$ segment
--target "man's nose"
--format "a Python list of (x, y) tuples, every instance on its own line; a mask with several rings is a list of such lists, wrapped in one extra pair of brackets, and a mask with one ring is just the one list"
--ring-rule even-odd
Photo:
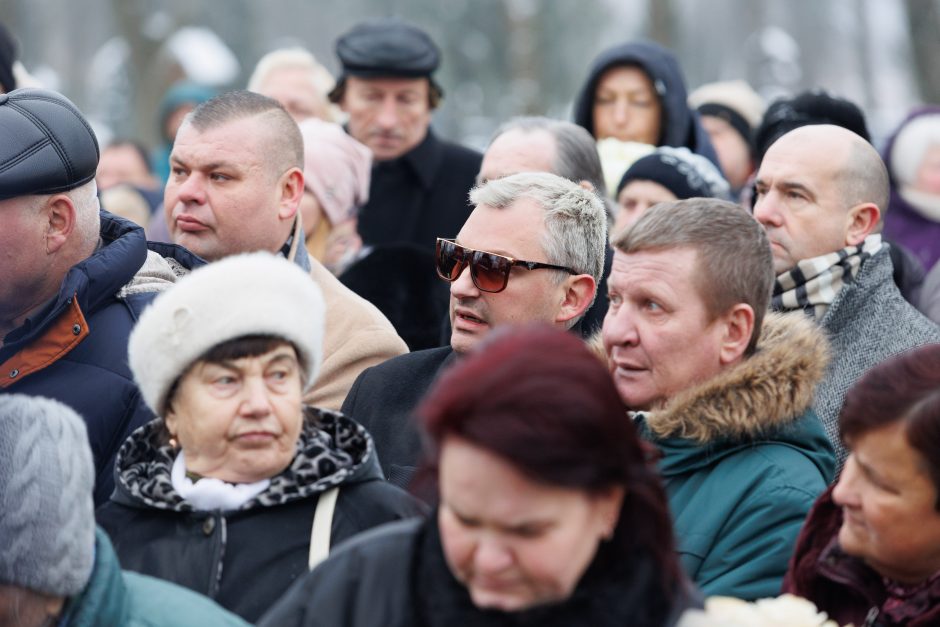
[(761, 225), (776, 226), (781, 226), (782, 222), (782, 216), (777, 205), (778, 199), (774, 192), (766, 192), (759, 197), (755, 203), (753, 209), (753, 216)]
[(376, 117), (377, 124), (386, 130), (391, 130), (397, 128), (399, 119), (397, 107), (393, 97), (387, 97), (380, 103), (378, 113)]
[(639, 336), (637, 327), (634, 316), (630, 310), (623, 305), (615, 311), (609, 310), (603, 322), (602, 329), (602, 336), (605, 346), (636, 346), (639, 342)]
[(480, 296), (480, 291), (472, 281), (470, 268), (468, 264), (462, 271), (456, 280), (452, 281), (450, 287), (450, 292), (452, 296), (458, 299), (473, 298)]
[(204, 177), (197, 173), (194, 173), (189, 175), (182, 181), (177, 184), (177, 196), (179, 201), (185, 203), (205, 204), (206, 200), (205, 182)]

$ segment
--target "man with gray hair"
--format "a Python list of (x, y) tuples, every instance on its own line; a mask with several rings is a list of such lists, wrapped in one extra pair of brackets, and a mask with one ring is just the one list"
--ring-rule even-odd
[(815, 320), (831, 339), (833, 359), (817, 390), (814, 406), (837, 453), (840, 468), (848, 454), (839, 434), (838, 419), (847, 390), (869, 369), (896, 354), (929, 343), (940, 343), (940, 329), (906, 302), (893, 281), (893, 269), (888, 246), (881, 241), (880, 226), (888, 202), (889, 186), (887, 170), (876, 150), (858, 134), (834, 125), (809, 125), (792, 130), (775, 141), (766, 152), (756, 178), (754, 216), (766, 230), (774, 254), (775, 283), (771, 308), (780, 311), (801, 311)]
[(304, 190), (304, 145), (299, 127), (276, 100), (248, 91), (234, 91), (216, 97), (198, 106), (185, 119), (177, 135), (170, 158), (171, 174), (164, 193), (164, 210), (173, 240), (211, 262), (235, 254), (262, 250), (282, 255), (308, 272), (322, 290), (327, 306), (324, 358), (320, 379), (304, 400), (312, 405), (337, 410), (357, 375), (366, 368), (408, 351), (406, 346), (387, 319), (376, 308), (341, 284), (322, 264), (307, 255), (299, 209)]
[(602, 337), (614, 383), (643, 436), (661, 452), (658, 463), (674, 520), (677, 549), (686, 572), (706, 595), (726, 595), (750, 600), (777, 594), (799, 531), (814, 501), (833, 477), (835, 458), (822, 426), (811, 408), (814, 389), (826, 367), (827, 347), (823, 334), (803, 314), (766, 314), (773, 280), (771, 249), (761, 227), (743, 208), (723, 200), (696, 198), (657, 204), (645, 212), (632, 227), (613, 236), (614, 260), (608, 283), (610, 309), (604, 321)]
[(475, 208), (455, 239), (438, 238), (436, 249), (437, 273), (450, 284), (450, 318), (452, 329), (450, 346), (411, 353), (364, 371), (355, 382), (341, 410), (363, 424), (372, 433), (386, 477), (398, 486), (408, 485), (420, 453), (420, 440), (411, 414), (438, 374), (463, 353), (470, 351), (495, 328), (538, 321), (569, 329), (576, 324), (595, 298), (603, 267), (607, 224), (603, 203), (594, 193), (570, 181), (548, 173), (521, 173), (490, 181), (470, 192)]
[(95, 526), (92, 492), (95, 474), (85, 426), (75, 411), (52, 399), (14, 394), (0, 397), (0, 511), (0, 535), (4, 546), (0, 556), (0, 626), (37, 627), (44, 625), (146, 625), (240, 626), (246, 623), (206, 598), (169, 582), (122, 570), (108, 536)]
[(113, 489), (113, 462), (119, 447), (130, 432), (153, 418), (134, 383), (125, 358), (128, 337), (141, 312), (157, 291), (173, 283), (176, 273), (201, 262), (179, 247), (147, 243), (143, 228), (99, 209), (94, 179), (100, 155), (96, 137), (79, 110), (59, 93), (38, 89), (22, 89), (0, 96), (0, 248), (4, 260), (0, 274), (0, 391), (57, 398), (77, 411), (85, 419), (95, 462), (95, 501), (105, 503)]
[[(608, 197), (601, 163), (594, 138), (582, 127), (570, 122), (544, 117), (515, 117), (504, 123), (495, 131), (485, 152), (477, 179), (478, 184), (522, 172), (550, 172), (593, 190), (604, 203), (608, 213), (608, 225), (614, 214), (615, 204)], [(589, 337), (599, 330), (607, 310), (606, 290), (599, 290), (595, 301), (576, 326), (584, 337)], [(602, 281), (609, 275), (612, 253), (608, 248), (605, 257)]]

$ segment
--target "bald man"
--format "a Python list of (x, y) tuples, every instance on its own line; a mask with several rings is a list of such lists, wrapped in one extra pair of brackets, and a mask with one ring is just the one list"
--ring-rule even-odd
[(840, 467), (848, 454), (839, 436), (837, 419), (847, 390), (870, 368), (897, 353), (925, 344), (940, 342), (940, 329), (914, 309), (903, 298), (892, 280), (893, 269), (886, 243), (880, 239), (881, 219), (887, 206), (889, 185), (887, 170), (875, 149), (859, 135), (833, 125), (813, 125), (797, 128), (778, 139), (765, 154), (756, 179), (755, 218), (764, 226), (772, 247), (776, 277), (772, 302), (773, 310), (803, 310), (820, 324), (831, 340), (832, 358), (826, 377), (816, 390), (815, 408), (837, 453)]

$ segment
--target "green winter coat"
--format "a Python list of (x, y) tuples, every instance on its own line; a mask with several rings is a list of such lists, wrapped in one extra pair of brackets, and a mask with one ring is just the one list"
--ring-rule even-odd
[(707, 596), (722, 595), (750, 600), (778, 595), (799, 530), (811, 507), (834, 476), (836, 458), (820, 421), (811, 408), (814, 390), (826, 367), (828, 348), (824, 336), (804, 314), (768, 314), (757, 352), (708, 381), (671, 399), (662, 411), (637, 415), (638, 428), (664, 454), (659, 463), (672, 512), (681, 561), (688, 574)]
[(99, 527), (96, 532), (95, 560), (90, 580), (82, 591), (68, 601), (63, 610), (63, 617), (59, 625), (70, 627), (94, 627), (108, 625), (127, 627), (207, 627), (224, 626), (240, 627), (249, 625), (238, 617), (228, 612), (206, 597), (171, 583), (135, 573), (122, 571), (110, 541)]

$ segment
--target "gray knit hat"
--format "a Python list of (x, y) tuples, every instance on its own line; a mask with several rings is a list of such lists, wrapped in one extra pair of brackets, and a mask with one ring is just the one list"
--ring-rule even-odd
[(71, 408), (51, 399), (21, 395), (0, 396), (0, 540), (0, 583), (17, 586), (54, 596), (69, 597), (81, 591), (90, 579), (94, 560), (95, 526), (93, 501), (94, 467), (84, 422)]

